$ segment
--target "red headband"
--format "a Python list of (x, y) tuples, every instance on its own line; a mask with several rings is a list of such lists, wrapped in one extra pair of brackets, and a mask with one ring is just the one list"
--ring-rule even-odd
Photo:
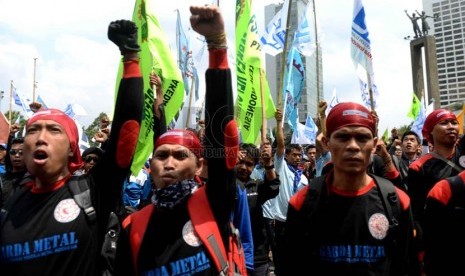
[(442, 121), (450, 119), (458, 120), (457, 119), (454, 113), (448, 110), (444, 109), (437, 109), (430, 113), (425, 120), (422, 130), (422, 134), (424, 138), (426, 138), (429, 142), (433, 142), (433, 137), (432, 139), (431, 133), (433, 130), (434, 126)]
[(351, 102), (344, 102), (336, 105), (331, 109), (328, 115), (326, 122), (327, 135), (328, 137), (335, 131), (340, 128), (347, 126), (360, 126), (367, 127), (372, 132), (373, 136), (376, 136), (375, 131), (376, 127), (376, 123), (370, 111), (363, 106), (357, 103)]
[(202, 146), (199, 139), (196, 134), (191, 131), (187, 130), (177, 129), (173, 129), (175, 130), (170, 130), (160, 136), (156, 141), (154, 149), (158, 148), (160, 145), (167, 144), (174, 144), (181, 145), (189, 149), (195, 154), (197, 158), (202, 158)]
[(63, 112), (57, 109), (45, 109), (37, 112), (28, 120), (26, 125), (26, 129), (33, 123), (39, 120), (51, 120), (56, 122), (64, 128), (70, 142), (70, 146), (73, 153), (73, 156), (69, 158), (68, 168), (71, 174), (82, 166), (82, 160), (81, 155), (78, 144), (79, 140), (78, 130), (75, 123), (73, 119)]

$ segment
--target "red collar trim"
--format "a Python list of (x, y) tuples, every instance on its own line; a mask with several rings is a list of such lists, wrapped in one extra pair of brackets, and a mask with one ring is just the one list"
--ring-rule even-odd
[(71, 177), (71, 175), (69, 175), (51, 185), (48, 185), (44, 187), (40, 187), (40, 188), (35, 185), (35, 181), (34, 180), (26, 184), (26, 185), (31, 186), (31, 192), (34, 193), (43, 193), (55, 191), (62, 187)]

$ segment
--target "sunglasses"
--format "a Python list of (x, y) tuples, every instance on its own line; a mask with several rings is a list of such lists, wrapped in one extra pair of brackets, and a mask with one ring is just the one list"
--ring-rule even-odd
[(84, 162), (88, 163), (92, 161), (94, 161), (96, 164), (99, 160), (99, 159), (98, 157), (90, 156), (86, 156), (86, 159), (85, 157)]
[(18, 155), (23, 155), (23, 150), (21, 149), (10, 149), (9, 154), (11, 155), (15, 155), (20, 154)]

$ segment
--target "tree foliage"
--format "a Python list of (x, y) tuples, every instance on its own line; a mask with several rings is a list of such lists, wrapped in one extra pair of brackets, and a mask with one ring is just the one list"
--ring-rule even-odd
[(84, 129), (85, 132), (89, 140), (89, 145), (92, 146), (98, 146), (98, 143), (93, 141), (94, 134), (98, 132), (100, 128), (100, 123), (102, 118), (106, 116), (108, 117), (109, 116), (105, 113), (103, 112), (99, 114), (88, 127)]
[[(11, 120), (10, 125), (14, 124), (18, 119), (20, 117), (19, 123), (20, 127), (20, 129), (23, 129), (25, 126), (27, 121), (24, 116), (23, 117), (19, 111), (14, 111), (14, 109), (11, 113)], [(8, 120), (10, 117), (10, 111), (7, 111), (5, 115), (5, 116)], [(18, 135), (22, 136), (22, 132), (18, 132), (20, 133)]]

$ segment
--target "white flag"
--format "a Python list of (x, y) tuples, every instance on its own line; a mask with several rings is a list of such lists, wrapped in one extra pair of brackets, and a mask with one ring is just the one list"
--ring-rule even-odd
[[(370, 97), (369, 92), (368, 85), (363, 79), (359, 78), (359, 82), (361, 91), (361, 95), (363, 103), (369, 110), (371, 107)], [(378, 107), (377, 106), (377, 99), (379, 95), (379, 93), (377, 87), (374, 83), (372, 83), (372, 87), (373, 103), (374, 108)]]
[(354, 64), (357, 70), (358, 65), (362, 66), (371, 76), (373, 73), (372, 62), (371, 43), (369, 39), (369, 33), (366, 25), (365, 18), (365, 11), (361, 0), (354, 0), (354, 6), (352, 27), (351, 44), (351, 56)]
[(266, 27), (265, 32), (260, 39), (262, 46), (262, 50), (266, 53), (275, 56), (283, 51), (286, 34), (287, 17), (289, 4), (289, 0), (285, 0), (282, 8), (273, 18)]
[(334, 87), (333, 92), (333, 94), (327, 109), (326, 111), (326, 115), (328, 115), (330, 111), (333, 107), (339, 103), (339, 102), (338, 98), (336, 94), (336, 90)]
[(312, 20), (312, 12), (313, 6), (311, 1), (308, 1), (306, 9), (303, 14), (298, 27), (295, 34), (293, 45), (302, 55), (307, 56), (311, 56), (316, 48), (315, 42), (315, 38), (311, 35), (315, 33), (314, 26), (314, 20)]
[(308, 113), (305, 126), (305, 130), (304, 132), (306, 137), (308, 137), (310, 141), (310, 144), (315, 144), (316, 142), (316, 137), (318, 132), (318, 128), (314, 122), (310, 114), (311, 113)]

